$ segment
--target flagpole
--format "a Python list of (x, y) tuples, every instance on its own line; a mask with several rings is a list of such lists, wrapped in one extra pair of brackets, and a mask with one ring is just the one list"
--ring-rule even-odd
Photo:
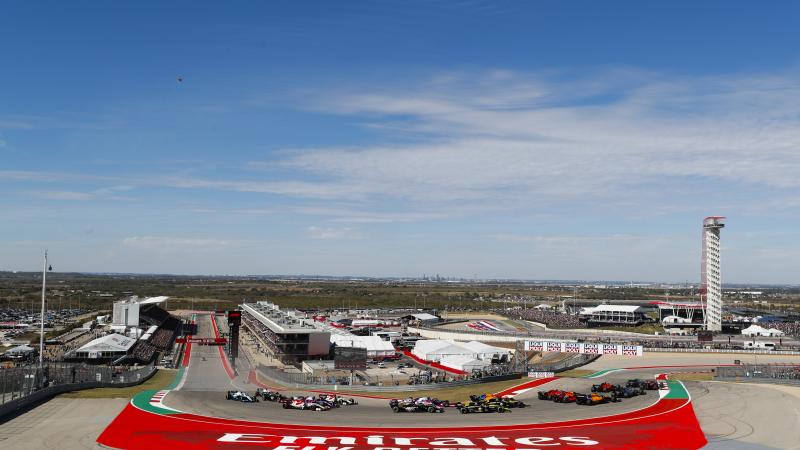
[(44, 335), (44, 326), (45, 306), (46, 284), (47, 260), (47, 250), (45, 250), (44, 255), (43, 273), (41, 301), (40, 333), (39, 358), (39, 366), (42, 367), (43, 365)]

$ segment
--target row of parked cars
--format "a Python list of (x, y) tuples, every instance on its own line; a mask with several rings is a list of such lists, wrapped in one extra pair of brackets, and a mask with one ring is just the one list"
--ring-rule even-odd
[(258, 403), (260, 400), (280, 403), (284, 409), (312, 410), (313, 411), (325, 411), (343, 406), (357, 405), (357, 401), (351, 398), (346, 398), (331, 394), (320, 394), (317, 396), (285, 396), (278, 392), (267, 389), (259, 388), (254, 395), (250, 395), (242, 391), (227, 391), (226, 399), (236, 401), (250, 403)]
[(594, 405), (612, 402), (617, 402), (625, 398), (631, 398), (640, 395), (645, 395), (648, 390), (658, 390), (660, 387), (659, 382), (652, 380), (633, 379), (627, 381), (625, 385), (615, 384), (604, 382), (600, 384), (592, 385), (590, 393), (579, 393), (556, 389), (545, 391), (538, 391), (538, 398), (541, 400), (547, 400), (559, 403), (575, 403), (581, 405)]

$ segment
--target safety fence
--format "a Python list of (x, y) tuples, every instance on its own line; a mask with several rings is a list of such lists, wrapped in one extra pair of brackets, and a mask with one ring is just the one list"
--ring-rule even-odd
[[(313, 377), (308, 374), (301, 374), (285, 373), (273, 367), (259, 365), (257, 371), (265, 378), (286, 386), (306, 390), (352, 390), (381, 393), (418, 391), (422, 388), (426, 390), (431, 390), (462, 386), (473, 385), (490, 382), (519, 379), (522, 374), (512, 374), (468, 380), (461, 380), (421, 385), (409, 385), (405, 384), (380, 386), (349, 384), (349, 378), (342, 377), (337, 380), (343, 383), (330, 383), (314, 384), (303, 381), (318, 381), (323, 377)], [(332, 379), (323, 379), (321, 381), (335, 381)], [(305, 377), (300, 375), (309, 375)]]
[(404, 392), (423, 389), (438, 389), (514, 379), (519, 378), (531, 371), (540, 372), (553, 372), (557, 373), (572, 369), (590, 363), (601, 355), (574, 354), (567, 358), (553, 363), (533, 364), (528, 366), (524, 373), (513, 373), (460, 380), (451, 378), (446, 381), (433, 382), (422, 385), (394, 384), (389, 380), (384, 380), (386, 384), (381, 386), (356, 384), (350, 385), (350, 377), (325, 377), (313, 376), (307, 373), (287, 373), (274, 367), (261, 365), (258, 366), (258, 372), (264, 377), (277, 383), (304, 389), (355, 389), (376, 392)]
[[(558, 332), (511, 332), (503, 331), (495, 332), (466, 329), (462, 330), (450, 330), (437, 327), (417, 326), (408, 328), (408, 332), (417, 333), (427, 338), (454, 339), (471, 339), (477, 337), (487, 337), (482, 341), (512, 341), (522, 339), (544, 339), (552, 341), (571, 341), (605, 343), (620, 343), (642, 345), (646, 351), (663, 352), (708, 352), (754, 354), (769, 354), (800, 355), (800, 347), (785, 345), (776, 350), (731, 348), (735, 344), (719, 343), (712, 344), (685, 339), (681, 340), (673, 339), (669, 336), (659, 336), (622, 332), (618, 335), (614, 334), (599, 335), (593, 331), (570, 330), (570, 333)], [(710, 345), (715, 347), (709, 349), (705, 347)]]
[(51, 362), (40, 367), (36, 365), (5, 368), (0, 368), (0, 417), (12, 411), (43, 398), (63, 392), (98, 387), (124, 387), (138, 384), (146, 380), (156, 372), (154, 364), (136, 367), (94, 366), (82, 364)]
[(601, 355), (583, 354), (576, 354), (554, 363), (534, 364), (530, 364), (527, 371), (546, 372), (552, 372), (557, 373), (573, 369), (587, 364), (599, 358)]
[(742, 364), (744, 365), (726, 366), (718, 367), (715, 371), (715, 375), (714, 379), (718, 381), (727, 381), (761, 383), (800, 385), (800, 365), (794, 364)]
[(689, 348), (667, 347), (645, 347), (644, 352), (657, 352), (680, 353), (714, 353), (737, 354), (760, 355), (800, 355), (800, 351), (773, 350), (761, 349), (749, 349), (745, 350), (741, 349), (730, 349), (708, 348)]

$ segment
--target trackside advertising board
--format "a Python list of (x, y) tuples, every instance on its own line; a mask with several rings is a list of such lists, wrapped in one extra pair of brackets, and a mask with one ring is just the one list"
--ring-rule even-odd
[(554, 352), (605, 355), (643, 356), (643, 347), (636, 345), (609, 344), (599, 343), (556, 342), (551, 341), (525, 341), (525, 351), (531, 351)]

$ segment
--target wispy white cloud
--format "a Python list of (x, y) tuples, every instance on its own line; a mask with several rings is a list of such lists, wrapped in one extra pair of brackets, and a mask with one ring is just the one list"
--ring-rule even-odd
[(37, 191), (31, 192), (33, 196), (44, 199), (51, 200), (84, 201), (101, 199), (110, 200), (128, 200), (131, 198), (117, 195), (118, 192), (130, 191), (135, 187), (127, 185), (118, 185), (99, 188), (88, 191)]
[(91, 193), (68, 191), (42, 191), (31, 193), (35, 196), (39, 198), (51, 200), (59, 200), (76, 201), (91, 200), (95, 198), (95, 195)]
[(329, 227), (310, 226), (306, 230), (307, 236), (313, 239), (328, 240), (349, 240), (360, 239), (361, 235), (354, 229), (346, 227), (335, 228)]
[[(372, 117), (382, 124), (398, 122), (413, 132), (429, 138), (415, 144), (371, 146), (350, 149), (324, 148), (302, 152), (283, 162), (289, 166), (327, 179), (326, 183), (342, 185), (362, 196), (377, 195), (419, 201), (459, 201), (512, 202), (524, 199), (532, 205), (600, 199), (615, 205), (617, 199), (663, 192), (664, 187), (696, 183), (707, 192), (714, 192), (714, 182), (730, 183), (744, 188), (795, 189), (800, 185), (800, 116), (800, 87), (793, 72), (777, 76), (675, 78), (636, 71), (617, 71), (575, 81), (553, 81), (546, 77), (509, 73), (492, 73), (438, 80), (415, 90), (378, 91), (334, 96), (316, 106), (328, 112)], [(703, 194), (694, 189), (692, 197)]]

